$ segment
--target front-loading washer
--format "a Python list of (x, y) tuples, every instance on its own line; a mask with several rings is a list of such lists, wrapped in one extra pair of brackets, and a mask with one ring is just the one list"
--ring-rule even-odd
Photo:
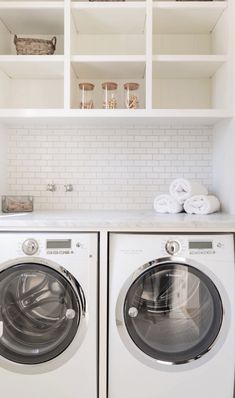
[(18, 397), (23, 398), (66, 398), (78, 396), (82, 398), (97, 398), (97, 376), (98, 346), (97, 341), (98, 285), (98, 238), (96, 233), (50, 232), (1, 232), (0, 237), (0, 387), (2, 396), (10, 398)]
[(234, 246), (233, 235), (228, 234), (214, 235), (183, 235), (111, 233), (109, 243), (109, 276), (108, 391), (108, 398), (189, 398), (209, 398), (233, 398), (234, 366), (235, 359), (234, 338), (235, 333), (234, 322), (235, 301), (234, 292)]

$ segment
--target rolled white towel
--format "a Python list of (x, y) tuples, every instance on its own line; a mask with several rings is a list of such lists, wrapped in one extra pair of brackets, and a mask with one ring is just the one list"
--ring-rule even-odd
[(183, 211), (183, 205), (178, 202), (178, 201), (168, 194), (160, 194), (162, 195), (158, 195), (154, 200), (154, 208), (156, 212), (161, 213), (169, 213), (174, 214), (179, 213)]
[(190, 214), (199, 214), (203, 215), (210, 214), (216, 212), (220, 209), (220, 202), (217, 197), (216, 197), (212, 195), (195, 195), (187, 200), (184, 204), (184, 208), (187, 213)]
[(170, 185), (169, 191), (171, 196), (173, 196), (179, 203), (183, 204), (186, 200), (195, 195), (208, 195), (208, 191), (206, 187), (201, 184), (197, 182), (193, 182), (186, 179), (180, 178), (179, 179), (175, 179)]

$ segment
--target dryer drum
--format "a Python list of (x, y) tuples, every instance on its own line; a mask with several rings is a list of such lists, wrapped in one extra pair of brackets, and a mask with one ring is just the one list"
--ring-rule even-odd
[[(162, 362), (178, 364), (185, 363), (200, 357), (210, 349), (219, 333), (223, 318), (223, 308), (220, 295), (216, 287), (209, 277), (197, 269), (191, 266), (171, 262), (166, 264), (156, 266), (145, 270), (132, 284), (127, 292), (124, 304), (124, 318), (126, 327), (130, 337), (138, 348), (150, 357)], [(134, 313), (135, 308), (135, 316), (129, 316)]]
[(0, 355), (14, 362), (25, 364), (36, 364), (45, 362), (54, 358), (60, 354), (70, 345), (76, 334), (79, 326), (82, 310), (75, 291), (72, 286), (63, 275), (51, 268), (37, 263), (28, 263), (13, 266), (5, 270), (0, 273), (0, 320), (3, 326), (3, 332), (0, 341)]

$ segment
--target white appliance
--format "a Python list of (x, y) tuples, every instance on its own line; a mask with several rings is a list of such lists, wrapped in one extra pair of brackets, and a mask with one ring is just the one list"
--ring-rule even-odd
[(98, 311), (97, 284), (98, 267), (97, 254), (97, 234), (93, 233), (51, 232), (29, 233), (12, 232), (0, 234), (0, 388), (2, 396), (12, 398), (47, 398), (51, 397), (65, 398), (78, 396), (84, 398), (97, 398), (97, 315)]
[(235, 303), (234, 290), (234, 247), (233, 236), (228, 234), (218, 235), (183, 235), (131, 234), (111, 233), (110, 238), (109, 323), (109, 355), (108, 398), (196, 398), (200, 397), (233, 398), (234, 364), (235, 359), (234, 338), (235, 333), (234, 322)]

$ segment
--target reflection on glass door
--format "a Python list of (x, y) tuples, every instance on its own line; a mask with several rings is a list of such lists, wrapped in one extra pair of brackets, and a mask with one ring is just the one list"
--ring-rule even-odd
[(151, 357), (159, 361), (178, 364), (187, 362), (201, 356), (209, 350), (216, 338), (220, 330), (223, 316), (223, 310), (220, 296), (216, 287), (209, 277), (194, 267), (171, 262), (156, 266), (148, 269), (136, 279), (129, 289), (124, 304), (124, 316), (126, 327), (130, 336), (139, 349)]
[(0, 323), (1, 327), (0, 340), (0, 355), (14, 362), (25, 364), (33, 364), (42, 363), (54, 358), (64, 351), (70, 345), (76, 334), (79, 326), (81, 314), (81, 306), (76, 292), (66, 278), (58, 272), (46, 266), (34, 263), (26, 263), (13, 266), (0, 273)]

